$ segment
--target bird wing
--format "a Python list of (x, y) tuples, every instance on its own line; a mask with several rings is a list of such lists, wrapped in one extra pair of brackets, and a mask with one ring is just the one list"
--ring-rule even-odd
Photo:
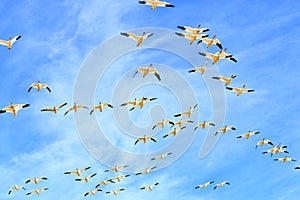
[(15, 104), (15, 109), (18, 110), (19, 110), (26, 107), (30, 106), (30, 104)]
[(5, 40), (0, 40), (0, 44), (3, 45), (8, 46), (8, 44), (9, 42)]
[(40, 111), (53, 111), (53, 108), (45, 108)]
[(138, 39), (139, 41), (140, 37), (133, 33), (121, 33), (121, 35), (125, 36), (137, 41)]
[(64, 106), (68, 104), (66, 103), (62, 103), (64, 104), (60, 104), (57, 108), (57, 110), (58, 110)]
[(29, 88), (27, 92), (30, 92), (33, 87), (36, 87), (36, 84), (32, 83)]
[(21, 38), (21, 36), (19, 35), (17, 36), (15, 36), (11, 41), (12, 44), (17, 41), (17, 40)]

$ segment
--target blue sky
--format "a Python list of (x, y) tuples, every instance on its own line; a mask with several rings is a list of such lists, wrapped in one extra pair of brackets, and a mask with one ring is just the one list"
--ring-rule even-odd
[[(186, 93), (183, 86), (174, 84), (172, 88), (183, 91), (175, 95), (167, 88), (152, 83), (158, 82), (150, 77), (143, 79), (138, 75), (135, 84), (150, 83), (133, 91), (128, 92), (121, 87), (122, 96), (139, 97), (146, 96), (159, 98), (156, 102), (150, 103), (142, 110), (136, 110), (129, 114), (116, 103), (115, 107), (118, 111), (106, 109), (104, 113), (94, 113), (106, 138), (114, 145), (132, 154), (153, 153), (164, 147), (171, 146), (173, 142), (191, 143), (187, 151), (172, 155), (163, 162), (167, 163), (176, 157), (176, 161), (167, 167), (139, 177), (134, 174), (118, 183), (102, 187), (104, 192), (122, 187), (126, 189), (115, 198), (122, 199), (211, 199), (296, 199), (300, 197), (299, 172), (293, 168), (300, 164), (299, 143), (300, 93), (298, 85), (300, 72), (299, 63), (300, 5), (298, 1), (213, 1), (187, 1), (171, 0), (176, 8), (161, 8), (151, 11), (149, 6), (140, 5), (137, 1), (67, 1), (36, 2), (24, 0), (13, 5), (9, 0), (0, 3), (1, 14), (0, 39), (7, 39), (11, 36), (22, 35), (9, 52), (5, 46), (0, 46), (1, 72), (1, 90), (0, 107), (6, 107), (10, 102), (19, 103), (30, 103), (30, 107), (20, 111), (15, 119), (10, 113), (1, 114), (0, 179), (0, 199), (84, 199), (83, 194), (92, 189), (99, 181), (116, 176), (113, 172), (107, 173), (103, 172), (107, 167), (96, 159), (82, 142), (82, 133), (78, 133), (73, 113), (63, 116), (64, 110), (57, 114), (39, 112), (42, 108), (68, 102), (67, 108), (72, 105), (74, 90), (79, 73), (88, 57), (99, 48), (103, 42), (116, 38), (134, 49), (134, 42), (119, 35), (120, 32), (157, 27), (179, 32), (178, 25), (196, 26), (199, 24), (210, 29), (208, 33), (212, 37), (215, 33), (225, 47), (237, 58), (238, 62), (234, 63), (228, 60), (222, 60), (216, 64), (217, 72), (225, 76), (236, 74), (237, 78), (232, 82), (232, 86), (240, 87), (245, 84), (256, 92), (238, 97), (223, 88), (226, 95), (226, 115), (224, 125), (234, 125), (238, 130), (220, 136), (211, 152), (202, 159), (199, 159), (199, 151), (208, 133), (206, 129), (194, 133), (192, 124), (177, 140), (173, 138), (161, 139), (169, 128), (156, 132), (158, 143), (134, 146), (133, 133), (123, 133), (115, 123), (119, 118), (129, 117), (137, 130), (141, 127), (152, 127), (154, 121), (163, 115), (154, 115), (152, 111), (164, 111), (165, 117), (174, 119), (173, 115), (188, 108)], [(192, 89), (199, 105), (198, 115), (193, 117), (200, 122), (211, 119), (213, 110), (207, 83), (200, 75), (187, 73), (193, 66), (184, 57), (154, 48), (128, 52), (112, 62), (105, 72), (96, 89), (94, 98), (88, 101), (97, 104), (100, 100), (119, 103), (118, 92), (114, 92), (119, 81), (132, 82), (132, 74), (138, 66), (153, 63), (160, 68), (162, 74), (167, 73), (165, 66), (177, 72)], [(272, 156), (260, 154), (269, 147), (261, 147), (255, 150), (255, 143), (263, 138), (268, 138), (275, 144), (284, 144), (288, 146), (289, 156), (299, 161), (290, 163), (274, 162), (273, 158), (285, 155)], [(66, 171), (87, 166), (92, 166), (85, 174), (98, 173), (88, 184), (74, 181), (75, 176), (62, 174)], [(35, 176), (45, 176), (49, 179), (36, 186), (51, 188), (39, 196), (24, 197), (25, 193), (36, 188), (33, 184), (25, 184), (25, 180)], [(106, 146), (99, 146), (99, 152), (105, 152), (112, 162), (128, 164), (135, 167), (156, 164), (150, 162), (132, 163), (129, 157), (115, 158), (113, 153), (105, 151)], [(32, 91), (27, 93), (28, 86), (38, 80), (48, 83), (53, 93)], [(212, 180), (216, 182), (229, 181), (232, 185), (221, 188), (193, 189), (196, 185)], [(189, 48), (194, 53), (206, 47), (194, 44), (190, 47), (187, 40), (174, 36), (183, 49)], [(260, 135), (256, 135), (248, 140), (235, 138), (249, 130), (260, 131)], [(6, 194), (14, 184), (26, 186), (26, 192), (20, 191)], [(161, 183), (152, 191), (139, 191), (140, 187), (154, 183)], [(107, 195), (102, 192), (97, 194), (94, 198), (115, 199), (113, 195)], [(158, 38), (154, 35), (145, 42), (144, 46), (150, 46)], [(80, 115), (90, 117), (87, 111), (81, 111)], [(216, 52), (218, 48), (212, 47), (207, 51)], [(175, 83), (174, 78), (162, 83)], [(195, 54), (196, 59), (206, 61), (199, 56)], [(208, 71), (207, 77), (216, 71)], [(105, 60), (100, 55), (98, 60)], [(118, 48), (118, 43), (112, 48)], [(216, 87), (222, 86), (216, 82)], [(88, 129), (90, 124), (84, 124)]]

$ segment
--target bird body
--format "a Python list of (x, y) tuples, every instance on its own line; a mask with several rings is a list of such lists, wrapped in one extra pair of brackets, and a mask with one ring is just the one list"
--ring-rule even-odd
[(19, 35), (12, 38), (11, 36), (9, 40), (0, 40), (0, 44), (8, 47), (9, 51), (12, 47), (13, 43), (14, 43), (22, 37)]
[(226, 87), (226, 89), (231, 90), (237, 93), (237, 96), (239, 96), (244, 93), (253, 92), (255, 91), (253, 89), (249, 89), (245, 88), (246, 86), (247, 85), (243, 85), (242, 88), (230, 87)]
[(90, 116), (94, 111), (94, 110), (98, 109), (101, 113), (102, 112), (104, 107), (108, 107), (113, 108), (113, 106), (109, 103), (103, 103), (99, 102), (99, 105), (93, 107), (91, 111), (90, 112)]
[(47, 107), (49, 108), (45, 108), (41, 110), (42, 112), (45, 111), (50, 111), (56, 114), (58, 111), (60, 109), (66, 105), (68, 104), (66, 103), (64, 103), (57, 106), (55, 106), (52, 108)]
[(134, 73), (133, 77), (135, 77), (135, 76), (138, 72), (143, 73), (143, 78), (147, 76), (150, 73), (154, 74), (156, 78), (160, 81), (161, 81), (161, 78), (159, 74), (157, 69), (152, 67), (154, 65), (152, 64), (148, 65), (150, 66), (144, 67), (139, 67), (135, 73)]
[(162, 160), (166, 157), (172, 154), (171, 152), (166, 152), (168, 153), (161, 154), (157, 156), (156, 156), (150, 160), (152, 160), (158, 159)]
[(211, 125), (209, 126), (214, 126), (216, 125), (212, 122), (208, 121), (204, 121), (203, 123), (197, 124), (197, 125), (194, 129), (195, 132), (198, 128), (198, 127), (202, 127), (200, 128), (204, 129), (208, 126)]
[(232, 82), (232, 78), (233, 79), (237, 76), (233, 74), (232, 76), (231, 74), (231, 76), (227, 78), (228, 77), (220, 76), (212, 77), (212, 79), (220, 80), (224, 82), (226, 87), (227, 86)]
[(149, 5), (151, 6), (151, 10), (153, 10), (157, 7), (176, 7), (170, 3), (158, 0), (143, 0), (138, 2), (141, 4)]
[(63, 173), (66, 174), (74, 174), (78, 176), (80, 176), (82, 172), (83, 172), (91, 168), (92, 167), (88, 167), (80, 169), (76, 168), (74, 171), (70, 171)]
[(152, 33), (148, 33), (147, 35), (144, 31), (141, 36), (139, 36), (133, 33), (129, 33), (121, 32), (120, 34), (124, 36), (132, 39), (136, 41), (137, 43), (136, 47), (137, 45), (137, 47), (141, 45), (145, 39), (150, 37), (154, 34)]
[(17, 116), (17, 112), (22, 109), (30, 106), (30, 104), (14, 104), (11, 102), (12, 103), (8, 106), (0, 110), (0, 114), (3, 113), (7, 112), (11, 112), (14, 116), (15, 117)]
[(32, 83), (29, 88), (27, 92), (30, 92), (32, 88), (36, 88), (38, 92), (43, 88), (47, 89), (50, 93), (51, 91), (50, 87), (46, 84), (42, 84), (41, 85), (40, 80), (38, 80), (38, 83)]

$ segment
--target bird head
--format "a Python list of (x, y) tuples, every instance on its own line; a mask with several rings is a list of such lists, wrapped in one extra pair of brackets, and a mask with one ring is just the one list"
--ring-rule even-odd
[(230, 76), (232, 77), (230, 78), (236, 78), (236, 75), (234, 74)]

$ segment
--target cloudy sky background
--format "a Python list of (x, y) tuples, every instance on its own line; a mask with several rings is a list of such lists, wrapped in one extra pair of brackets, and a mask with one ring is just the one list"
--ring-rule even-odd
[[(199, 151), (207, 132), (199, 130), (191, 146), (177, 161), (167, 168), (139, 177), (134, 174), (118, 183), (102, 187), (103, 191), (124, 187), (125, 191), (119, 194), (118, 199), (175, 199), (296, 199), (300, 197), (299, 172), (293, 169), (300, 162), (286, 163), (275, 162), (271, 157), (260, 153), (269, 147), (255, 148), (255, 143), (263, 138), (269, 138), (275, 144), (284, 144), (288, 146), (289, 155), (299, 161), (299, 112), (300, 90), (298, 86), (300, 70), (299, 52), (300, 14), (298, 1), (275, 1), (271, 2), (251, 1), (231, 1), (226, 3), (219, 1), (197, 1), (183, 2), (173, 0), (174, 8), (158, 8), (152, 12), (148, 6), (139, 5), (136, 1), (75, 1), (51, 2), (43, 1), (35, 2), (27, 0), (14, 5), (9, 1), (3, 1), (0, 5), (2, 22), (0, 28), (1, 40), (20, 34), (22, 37), (9, 52), (3, 45), (0, 49), (1, 71), (1, 90), (0, 106), (4, 107), (11, 103), (31, 103), (30, 107), (20, 111), (15, 119), (10, 113), (0, 115), (1, 125), (0, 144), (0, 199), (23, 199), (25, 194), (37, 186), (32, 184), (24, 185), (27, 179), (36, 176), (46, 176), (49, 180), (40, 183), (37, 187), (47, 187), (51, 188), (40, 195), (31, 195), (29, 199), (82, 199), (85, 192), (91, 190), (99, 181), (116, 176), (114, 172), (102, 173), (107, 167), (94, 158), (82, 144), (75, 125), (73, 113), (64, 116), (65, 107), (59, 114), (39, 112), (42, 108), (68, 102), (67, 107), (72, 105), (74, 85), (82, 64), (93, 50), (105, 40), (125, 31), (146, 27), (160, 27), (180, 31), (176, 26), (183, 25), (195, 26), (199, 24), (210, 29), (209, 35), (217, 35), (225, 48), (237, 58), (238, 64), (225, 60), (217, 63), (217, 68), (222, 75), (229, 76), (234, 73), (238, 76), (231, 85), (240, 87), (245, 84), (256, 92), (237, 97), (231, 91), (226, 91), (226, 115), (225, 124), (235, 126), (238, 130), (221, 136), (213, 150), (203, 159), (199, 160)], [(208, 89), (200, 75), (187, 73), (193, 66), (182, 58), (167, 52), (152, 50), (128, 53), (111, 64), (95, 92), (95, 103), (101, 101), (111, 101), (114, 85), (129, 72), (142, 64), (153, 63), (171, 67), (183, 76), (193, 88), (199, 102), (200, 121), (211, 119), (211, 101)], [(145, 110), (135, 110), (130, 116), (138, 126), (153, 126), (150, 115), (151, 105), (161, 105), (168, 118), (180, 111), (180, 105), (167, 89), (151, 85), (133, 92), (131, 99), (145, 95), (160, 97), (156, 103), (146, 105)], [(113, 112), (107, 109), (105, 113), (96, 113), (97, 118), (109, 140), (120, 148), (130, 152), (139, 152), (156, 150), (153, 144), (133, 146), (135, 139), (119, 131), (113, 120)], [(62, 174), (66, 171), (87, 166), (92, 167), (85, 175), (97, 172), (97, 176), (93, 178), (89, 184), (74, 181), (75, 176)], [(45, 91), (27, 93), (28, 86), (38, 80), (48, 83), (52, 90), (52, 94)], [(215, 190), (211, 188), (195, 190), (194, 186), (212, 180), (216, 182), (228, 181), (232, 184)], [(168, 127), (157, 133), (159, 147), (168, 146), (175, 139), (167, 138), (163, 144), (161, 137), (169, 131)], [(250, 129), (262, 132), (248, 140), (235, 138)], [(26, 186), (26, 192), (21, 191), (7, 195), (8, 191), (14, 184)], [(139, 191), (140, 186), (160, 182), (159, 186), (152, 191)], [(96, 198), (114, 199), (115, 197), (102, 193), (97, 194)], [(144, 43), (149, 44), (155, 39), (155, 35)], [(190, 49), (202, 49), (194, 43)], [(209, 51), (216, 52), (218, 48), (212, 47)], [(186, 41), (178, 36), (178, 42)], [(80, 112), (88, 115), (89, 110)], [(99, 147), (99, 151), (103, 151), (105, 147)], [(139, 73), (136, 78), (142, 79)]]

